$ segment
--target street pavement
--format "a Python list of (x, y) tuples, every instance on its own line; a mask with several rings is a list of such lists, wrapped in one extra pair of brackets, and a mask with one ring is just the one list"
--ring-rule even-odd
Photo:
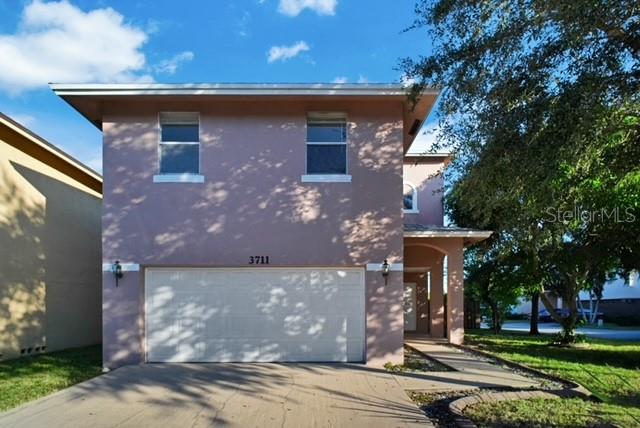
[[(635, 329), (622, 329), (620, 330), (614, 329), (587, 327), (579, 327), (577, 332), (581, 334), (585, 334), (587, 337), (605, 339), (632, 341), (640, 341), (640, 328)], [(529, 331), (529, 321), (507, 321), (503, 326), (503, 330), (510, 331)], [(561, 329), (560, 325), (556, 323), (539, 323), (539, 331), (542, 333), (555, 333), (560, 331)], [(481, 328), (488, 328), (488, 325), (483, 323)]]

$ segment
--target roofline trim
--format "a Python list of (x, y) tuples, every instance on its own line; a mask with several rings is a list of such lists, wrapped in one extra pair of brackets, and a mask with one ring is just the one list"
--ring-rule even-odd
[(426, 157), (450, 157), (452, 153), (448, 152), (438, 152), (434, 153), (405, 153), (404, 157), (407, 158), (413, 157), (417, 158)]
[[(406, 97), (409, 89), (399, 84), (329, 84), (325, 83), (307, 84), (170, 84), (76, 84), (49, 83), (51, 89), (59, 96), (128, 96), (151, 95), (191, 95), (210, 96), (214, 95), (241, 96), (399, 96)], [(434, 88), (424, 89), (423, 94), (439, 95), (440, 91)]]
[(414, 231), (404, 232), (404, 238), (477, 238), (486, 239), (490, 237), (493, 232), (491, 231), (476, 230), (454, 231), (455, 230), (447, 231), (430, 231)]
[(102, 183), (103, 179), (101, 175), (81, 162), (47, 141), (8, 116), (0, 112), (0, 123), (3, 124), (20, 135), (36, 144), (40, 147), (56, 156), (94, 179)]

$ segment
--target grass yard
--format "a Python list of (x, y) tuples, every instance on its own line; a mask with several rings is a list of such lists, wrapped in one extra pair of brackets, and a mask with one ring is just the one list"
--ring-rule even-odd
[(101, 345), (78, 348), (4, 361), (0, 361), (0, 411), (5, 411), (21, 404), (52, 393), (101, 374), (102, 359), (101, 354)]
[[(569, 422), (567, 418), (570, 413), (586, 421), (590, 418), (599, 423), (612, 423), (622, 427), (640, 426), (640, 343), (590, 339), (588, 343), (572, 348), (562, 348), (549, 346), (550, 336), (530, 337), (525, 333), (503, 333), (499, 335), (493, 335), (486, 331), (473, 330), (465, 335), (465, 341), (471, 345), (479, 346), (484, 350), (506, 359), (520, 363), (560, 377), (578, 382), (603, 401), (603, 403), (591, 403), (578, 400), (539, 400), (533, 404), (529, 401), (504, 403), (479, 404), (470, 409), (469, 416), (477, 418), (485, 426), (539, 426), (518, 422), (518, 417), (539, 419), (540, 415), (555, 418), (540, 426), (589, 426), (589, 422), (583, 425)], [(495, 418), (497, 414), (505, 421), (502, 425), (496, 420), (490, 423), (488, 418)]]
[[(615, 421), (613, 415), (602, 415), (602, 405), (597, 403), (587, 402), (577, 398), (561, 400), (552, 400), (538, 399), (507, 401), (495, 403), (483, 403), (469, 407), (464, 413), (480, 427), (521, 428), (574, 427), (602, 427), (603, 423)], [(634, 425), (621, 425), (625, 427)]]

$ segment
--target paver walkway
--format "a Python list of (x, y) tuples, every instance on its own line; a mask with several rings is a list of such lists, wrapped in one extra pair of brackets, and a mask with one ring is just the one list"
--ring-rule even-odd
[(442, 391), (463, 390), (492, 387), (503, 387), (526, 388), (539, 386), (539, 382), (531, 378), (526, 377), (498, 365), (452, 347), (445, 345), (445, 341), (417, 335), (405, 335), (405, 343), (441, 363), (454, 369), (456, 371), (442, 372), (430, 372), (422, 374), (413, 373), (409, 376), (397, 377), (405, 389), (410, 389), (432, 391)]

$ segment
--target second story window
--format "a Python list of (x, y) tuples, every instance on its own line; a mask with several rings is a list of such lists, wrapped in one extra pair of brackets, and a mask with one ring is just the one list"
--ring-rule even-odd
[(182, 112), (174, 113), (160, 113), (160, 122), (159, 169), (160, 175), (169, 174), (199, 174), (200, 170), (200, 153), (199, 130), (199, 122), (198, 113)]
[(418, 213), (417, 196), (417, 189), (413, 184), (405, 182), (403, 186), (403, 209), (405, 213)]
[(310, 175), (347, 175), (347, 130), (346, 117), (344, 114), (322, 113), (308, 115), (307, 123), (307, 146), (306, 173)]

